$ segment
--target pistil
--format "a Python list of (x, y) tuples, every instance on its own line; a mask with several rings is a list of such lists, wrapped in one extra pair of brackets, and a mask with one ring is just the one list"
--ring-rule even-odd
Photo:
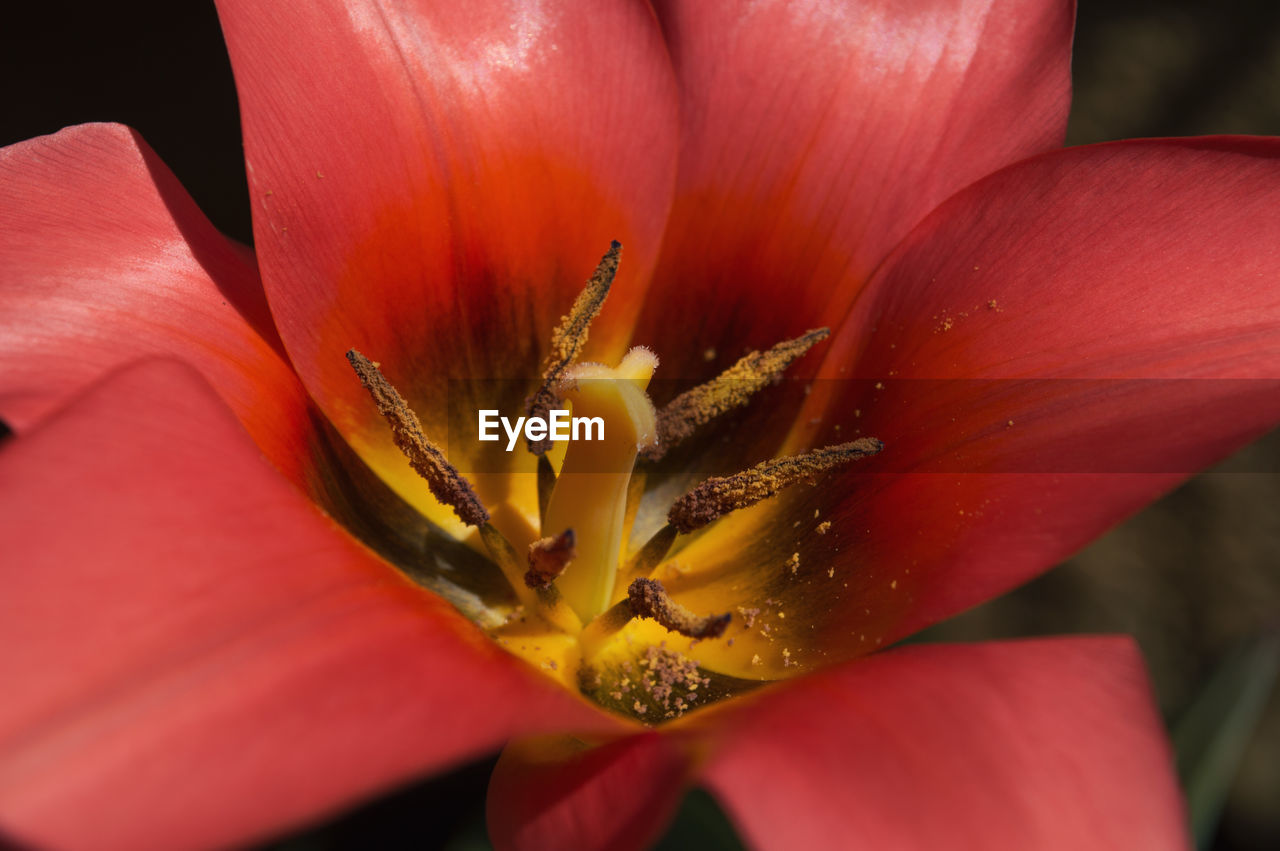
[(603, 418), (603, 440), (570, 442), (546, 512), (545, 529), (575, 529), (577, 555), (555, 582), (565, 600), (585, 622), (601, 612), (611, 603), (623, 540), (628, 486), (637, 453), (656, 439), (655, 413), (645, 391), (658, 360), (649, 350), (639, 347), (632, 349), (615, 369), (596, 364), (581, 364), (568, 371), (560, 386), (559, 397), (572, 405), (574, 416)]

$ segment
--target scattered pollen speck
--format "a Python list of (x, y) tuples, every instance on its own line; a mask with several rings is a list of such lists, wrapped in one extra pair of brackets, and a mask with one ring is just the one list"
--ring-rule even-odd
[(792, 554), (787, 563), (787, 565), (792, 575), (797, 574), (800, 562), (800, 558), (798, 552)]
[(818, 525), (815, 530), (818, 535), (825, 535), (830, 530), (832, 525), (831, 521), (824, 521)]
[(763, 664), (763, 661), (759, 655), (755, 654), (752, 658), (751, 663), (753, 665), (758, 666)]
[(884, 386), (882, 382), (876, 382), (875, 386), (874, 384), (874, 389), (880, 390), (884, 389)]
[(897, 585), (897, 581), (893, 580), (890, 584), (890, 588), (892, 589), (896, 589)]
[(714, 347), (710, 347), (704, 350), (703, 355), (704, 360), (709, 362), (714, 360), (717, 356), (717, 352)]
[(316, 176), (319, 180), (324, 178), (324, 176), (321, 172), (317, 170), (316, 172)]
[(835, 570), (834, 567), (832, 567), (828, 569), (827, 574), (829, 578), (834, 578), (835, 574)]
[(1007, 421), (1007, 427), (1010, 427), (1014, 425), (1014, 421), (1011, 419)]

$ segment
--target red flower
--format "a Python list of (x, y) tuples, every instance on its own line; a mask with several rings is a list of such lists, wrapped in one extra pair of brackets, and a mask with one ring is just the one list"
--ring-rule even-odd
[[(207, 846), (249, 841), (513, 740), (490, 786), (490, 829), (500, 847), (632, 847), (653, 838), (689, 783), (709, 786), (754, 845), (896, 847), (1176, 847), (1184, 843), (1180, 804), (1139, 658), (1127, 640), (1092, 638), (875, 650), (1041, 572), (1184, 477), (1280, 420), (1280, 363), (1279, 141), (1237, 138), (1138, 141), (1058, 151), (1068, 104), (1069, 3), (1004, 0), (869, 0), (859, 3), (604, 2), (219, 3), (240, 90), (257, 258), (215, 233), (155, 155), (127, 129), (89, 124), (0, 152), (0, 413), (19, 434), (0, 451), (0, 683), (0, 822), (11, 837), (43, 846)], [(581, 697), (568, 669), (542, 673), (504, 650), (463, 614), (492, 629), (493, 566), (444, 534), (463, 529), (412, 474), (342, 356), (353, 345), (376, 357), (434, 436), (447, 434), (449, 380), (527, 377), (595, 259), (613, 237), (628, 247), (611, 299), (592, 331), (592, 357), (614, 363), (630, 341), (650, 346), (682, 387), (714, 376), (740, 353), (829, 324), (831, 345), (797, 366), (816, 391), (749, 414), (716, 467), (873, 433), (891, 448), (881, 458), (724, 519), (656, 570), (676, 600), (701, 613), (765, 607), (771, 635), (734, 625), (735, 642), (671, 643), (734, 692), (757, 680), (787, 679), (650, 729)], [(513, 529), (534, 494), (532, 456), (516, 452), (510, 472), (474, 478), (497, 523)], [(578, 637), (545, 635), (568, 656)]]

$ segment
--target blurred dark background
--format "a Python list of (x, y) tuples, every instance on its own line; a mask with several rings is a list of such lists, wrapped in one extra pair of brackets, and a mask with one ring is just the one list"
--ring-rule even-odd
[[(1280, 585), (1280, 434), (1274, 434), (1131, 519), (1056, 570), (1016, 592), (930, 631), (929, 639), (962, 639), (1078, 632), (1123, 632), (1136, 636), (1148, 660), (1162, 710), (1175, 728), (1240, 645), (1278, 628)], [(139, 129), (218, 227), (244, 242), (252, 239), (234, 88), (212, 1), (118, 0), (108, 4), (94, 2), (25, 4), (20, 18), (10, 13), (0, 31), (0, 145), (87, 121), (117, 121)], [(1081, 144), (1123, 137), (1223, 133), (1280, 135), (1280, 3), (1275, 0), (1081, 0), (1074, 67), (1076, 89), (1068, 143)], [(483, 848), (482, 797), (491, 763), (485, 761), (407, 789), (280, 843), (289, 849), (326, 849), (359, 846)], [(1212, 847), (1221, 851), (1280, 848), (1280, 699), (1273, 693), (1236, 769)], [(730, 847), (709, 801), (696, 797), (686, 804), (670, 844), (695, 834), (706, 847)]]

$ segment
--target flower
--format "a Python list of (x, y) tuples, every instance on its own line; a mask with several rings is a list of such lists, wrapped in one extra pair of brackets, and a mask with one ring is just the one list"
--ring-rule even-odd
[[(512, 740), (490, 790), (493, 838), (504, 846), (643, 844), (691, 781), (708, 785), (755, 844), (932, 846), (961, 837), (977, 846), (1179, 845), (1181, 812), (1136, 652), (1115, 638), (876, 649), (1038, 573), (1181, 479), (1277, 421), (1276, 164), (1280, 143), (1242, 138), (1137, 141), (1057, 152), (1068, 102), (1069, 4), (883, 0), (853, 4), (594, 3), (587, 9), (543, 2), (255, 4), (219, 4), (240, 91), (256, 233), (255, 257), (217, 235), (144, 143), (119, 126), (82, 126), (1, 153), (0, 411), (20, 435), (0, 452), (3, 529), (0, 678), (13, 686), (0, 709), (0, 821), (14, 837), (41, 845), (212, 845), (246, 841)], [(746, 346), (762, 349), (825, 323), (832, 340), (795, 368), (816, 392), (749, 409), (716, 469), (771, 452), (838, 443), (837, 426), (881, 437), (890, 450), (860, 467), (731, 515), (675, 553), (690, 580), (659, 573), (675, 600), (702, 614), (768, 603), (773, 641), (735, 623), (734, 641), (681, 648), (724, 677), (787, 679), (653, 729), (599, 708), (499, 647), (459, 612), (482, 618), (495, 571), (444, 533), (461, 529), (415, 478), (342, 355), (354, 346), (376, 358), (434, 436), (446, 433), (449, 391), (528, 374), (593, 261), (613, 237), (628, 247), (608, 304), (592, 328), (590, 358), (616, 364), (630, 341), (649, 344), (681, 388), (713, 376)], [(514, 454), (514, 471), (471, 477), (508, 530), (536, 488), (532, 455)]]

